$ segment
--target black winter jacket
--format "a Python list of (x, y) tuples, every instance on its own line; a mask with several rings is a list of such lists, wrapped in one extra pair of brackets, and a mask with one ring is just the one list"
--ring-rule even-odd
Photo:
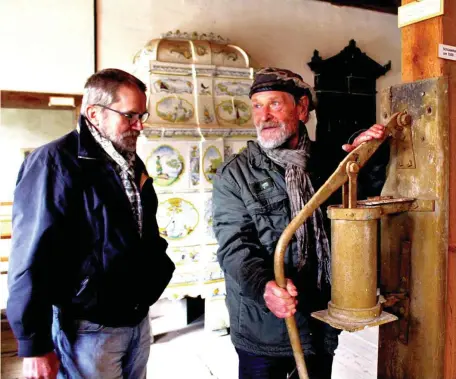
[[(156, 220), (157, 199), (151, 179), (146, 180), (141, 192), (141, 201), (143, 209), (143, 233), (140, 237), (129, 201), (111, 160), (93, 138), (81, 116), (79, 134), (76, 130), (61, 138), (35, 150), (24, 162), (19, 172), (13, 207), (12, 249), (9, 270), (9, 297), (7, 307), (7, 316), (19, 344), (19, 356), (38, 356), (53, 350), (51, 335), (52, 306), (58, 306), (65, 318), (86, 320), (112, 327), (137, 325), (148, 313), (149, 306), (159, 298), (172, 276), (174, 265), (166, 254), (167, 242), (159, 236)], [(143, 162), (137, 157), (135, 170), (139, 188), (139, 179), (145, 170)]]

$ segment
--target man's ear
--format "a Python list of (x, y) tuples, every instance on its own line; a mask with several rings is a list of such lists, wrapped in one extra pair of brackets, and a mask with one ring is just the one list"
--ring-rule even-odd
[(309, 98), (306, 96), (302, 96), (299, 101), (297, 105), (298, 109), (298, 114), (299, 120), (305, 123), (308, 121), (309, 115)]
[(88, 105), (86, 109), (86, 116), (87, 118), (93, 125), (98, 126), (99, 122), (98, 117), (99, 119), (99, 111), (98, 107), (92, 105)]

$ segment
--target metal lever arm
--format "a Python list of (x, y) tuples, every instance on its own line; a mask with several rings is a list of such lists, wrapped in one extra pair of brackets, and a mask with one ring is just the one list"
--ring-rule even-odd
[[(284, 270), (284, 254), (291, 239), (296, 231), (313, 213), (322, 204), (338, 189), (348, 180), (346, 167), (349, 162), (355, 162), (360, 168), (364, 166), (368, 160), (388, 137), (393, 134), (394, 129), (398, 127), (404, 126), (410, 123), (410, 116), (403, 112), (398, 112), (391, 116), (385, 128), (385, 133), (383, 139), (374, 139), (363, 143), (348, 154), (340, 164), (336, 170), (324, 184), (314, 195), (305, 206), (286, 228), (282, 234), (276, 246), (274, 258), (274, 267), (275, 279), (278, 285), (282, 288), (286, 288), (286, 280)], [(308, 379), (308, 376), (301, 344), (294, 316), (285, 319), (300, 379)]]

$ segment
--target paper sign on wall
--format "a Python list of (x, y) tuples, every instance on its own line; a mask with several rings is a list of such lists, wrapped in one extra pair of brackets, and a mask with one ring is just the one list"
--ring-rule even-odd
[(444, 14), (443, 0), (422, 0), (420, 1), (416, 1), (405, 5), (398, 8), (398, 26), (399, 28), (431, 18)]
[(439, 44), (438, 56), (441, 58), (446, 59), (452, 60), (456, 61), (456, 46), (445, 45), (443, 44)]

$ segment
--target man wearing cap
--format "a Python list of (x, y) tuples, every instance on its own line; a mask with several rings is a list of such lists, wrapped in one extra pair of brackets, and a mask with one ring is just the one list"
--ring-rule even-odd
[[(218, 260), (225, 273), (228, 311), (230, 315), (231, 337), (239, 357), (239, 379), (283, 379), (297, 376), (291, 345), (283, 318), (294, 315), (296, 320), (310, 378), (330, 379), (333, 356), (338, 343), (338, 331), (310, 317), (311, 312), (327, 308), (330, 291), (330, 249), (323, 213), (319, 208), (295, 234), (285, 257), (286, 289), (279, 288), (274, 280), (273, 261), (276, 243), (284, 229), (315, 193), (312, 180), (318, 168), (313, 143), (309, 140), (305, 124), (315, 103), (315, 96), (311, 87), (298, 75), (286, 69), (266, 68), (257, 72), (250, 93), (253, 109), (253, 117), (258, 137), (256, 142), (250, 140), (246, 149), (226, 162), (217, 172), (213, 193), (213, 226), (219, 244)], [(383, 137), (384, 126), (375, 125), (355, 138), (353, 144), (343, 145), (344, 150), (350, 151), (366, 140)]]

